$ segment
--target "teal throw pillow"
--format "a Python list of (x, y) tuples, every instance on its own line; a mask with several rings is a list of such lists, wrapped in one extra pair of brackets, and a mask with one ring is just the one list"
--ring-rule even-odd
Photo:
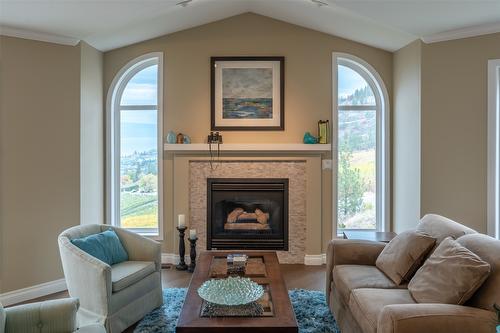
[(128, 255), (115, 231), (111, 229), (100, 233), (77, 239), (70, 240), (73, 244), (85, 252), (109, 265), (113, 265), (128, 260)]

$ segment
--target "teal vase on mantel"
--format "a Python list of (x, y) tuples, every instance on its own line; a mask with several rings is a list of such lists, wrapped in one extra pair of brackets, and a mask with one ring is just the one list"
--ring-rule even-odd
[(311, 134), (310, 132), (306, 132), (304, 135), (303, 139), (303, 143), (306, 144), (316, 144), (318, 142), (317, 138), (312, 135)]
[(499, 324), (496, 328), (496, 333), (500, 333), (500, 326)]
[(172, 144), (176, 143), (176, 136), (177, 136), (175, 132), (171, 131), (169, 131), (166, 136), (166, 141), (168, 144)]

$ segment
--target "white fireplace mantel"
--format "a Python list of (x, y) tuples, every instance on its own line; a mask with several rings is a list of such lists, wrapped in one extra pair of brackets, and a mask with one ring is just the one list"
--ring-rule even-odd
[[(331, 151), (331, 144), (306, 144), (294, 143), (260, 144), (252, 143), (248, 144), (238, 143), (232, 144), (220, 144), (220, 151), (233, 152), (289, 152), (312, 153), (319, 154), (326, 153)], [(164, 151), (175, 153), (186, 153), (209, 152), (209, 145), (204, 143), (196, 143), (194, 144), (164, 144)], [(212, 149), (214, 152), (217, 148), (217, 144), (212, 144)]]

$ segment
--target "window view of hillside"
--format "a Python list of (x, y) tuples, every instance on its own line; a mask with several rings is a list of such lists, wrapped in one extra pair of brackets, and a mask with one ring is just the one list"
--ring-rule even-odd
[[(158, 153), (157, 142), (158, 138), (157, 125), (157, 74), (158, 66), (151, 66), (137, 73), (128, 83), (122, 96), (120, 115), (120, 225), (125, 228), (143, 228), (154, 229), (158, 228)], [(146, 108), (141, 111), (141, 107)], [(132, 110), (129, 106), (133, 106)]]
[[(338, 118), (338, 206), (338, 229), (376, 229), (376, 111), (374, 94), (364, 79), (356, 72), (346, 66), (339, 66), (339, 81), (338, 101), (339, 105)], [(366, 106), (366, 110), (357, 108), (349, 108), (349, 106)]]

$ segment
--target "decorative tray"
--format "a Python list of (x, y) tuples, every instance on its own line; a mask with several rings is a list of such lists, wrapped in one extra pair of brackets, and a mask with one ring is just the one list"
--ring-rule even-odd
[(256, 301), (263, 296), (264, 292), (263, 287), (250, 279), (237, 276), (239, 277), (229, 277), (225, 279), (212, 279), (204, 282), (198, 290), (198, 293), (201, 298), (208, 302), (220, 305), (230, 305), (230, 306), (247, 304)]

